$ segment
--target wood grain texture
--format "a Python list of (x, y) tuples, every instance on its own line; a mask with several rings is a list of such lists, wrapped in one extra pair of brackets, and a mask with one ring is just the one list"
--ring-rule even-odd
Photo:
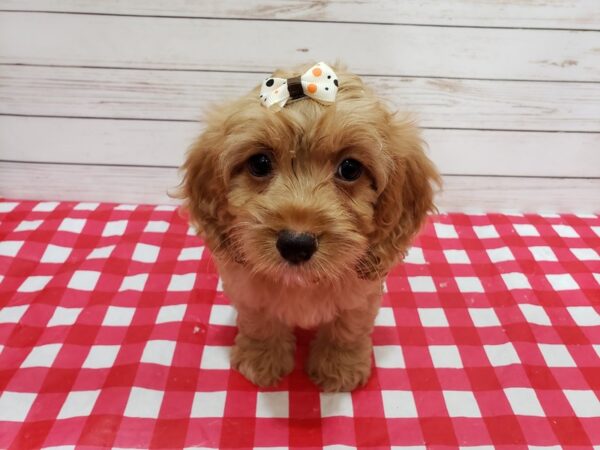
[[(262, 75), (249, 73), (211, 72), (179, 72), (147, 70), (16, 66), (0, 66), (0, 114), (141, 119), (196, 120), (214, 104), (245, 94), (262, 80)], [(525, 130), (600, 131), (600, 84), (578, 83), (478, 80), (366, 76), (363, 81), (399, 110), (415, 112), (424, 127)]]
[[(0, 162), (0, 197), (24, 199), (98, 201), (143, 203), (176, 204), (180, 201), (168, 197), (167, 192), (175, 192), (180, 179), (176, 169), (127, 167), (59, 165)], [(437, 197), (437, 205), (444, 211), (471, 211), (475, 210), (495, 212), (505, 209), (527, 211), (600, 212), (600, 207), (597, 194), (600, 190), (600, 180), (540, 178), (480, 177), (446, 176), (444, 180), (444, 192)]]
[(518, 27), (581, 29), (600, 29), (600, 3), (596, 0), (455, 0), (441, 2), (437, 0), (379, 0), (375, 2), (344, 0), (315, 1), (299, 0), (226, 0), (213, 1), (161, 0), (0, 0), (0, 9), (15, 10), (67, 12), (134, 15), (196, 17), (274, 19), (281, 20), (337, 21), (389, 23), (424, 24), (459, 26)]
[(360, 74), (379, 75), (432, 76), (471, 78), (600, 81), (600, 32), (541, 30), (437, 27), (335, 23), (219, 20), (10, 12), (0, 13), (0, 63), (108, 67), (248, 71), (269, 72), (275, 68), (316, 60), (334, 61), (340, 59), (349, 63), (352, 70)]
[[(202, 130), (202, 124), (183, 122), (24, 117), (0, 116), (0, 159), (33, 162), (38, 161), (67, 163), (178, 166), (182, 163), (185, 151)], [(563, 133), (428, 129), (423, 131), (430, 156), (444, 174), (536, 176), (600, 177), (600, 133)]]

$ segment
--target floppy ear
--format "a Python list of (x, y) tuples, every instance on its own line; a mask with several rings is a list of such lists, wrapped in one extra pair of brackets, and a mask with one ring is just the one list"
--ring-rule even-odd
[(226, 238), (226, 229), (231, 220), (228, 213), (225, 180), (219, 162), (219, 151), (223, 145), (224, 137), (221, 128), (210, 123), (208, 127), (188, 151), (187, 158), (182, 168), (184, 176), (181, 186), (180, 197), (184, 199), (184, 207), (189, 213), (191, 222), (212, 249), (219, 248)]
[(411, 241), (421, 228), (429, 212), (436, 211), (433, 201), (434, 191), (432, 184), (441, 185), (441, 180), (435, 167), (423, 151), (423, 144), (413, 123), (396, 121), (391, 124), (386, 151), (392, 160), (387, 183), (379, 197), (375, 209), (375, 223), (377, 230), (372, 239), (365, 272), (360, 275), (366, 278), (375, 279), (387, 274), (394, 264), (405, 256)]

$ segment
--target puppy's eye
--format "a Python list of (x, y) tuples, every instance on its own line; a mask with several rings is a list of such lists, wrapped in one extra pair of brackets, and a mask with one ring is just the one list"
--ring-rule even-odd
[(361, 163), (354, 159), (344, 159), (338, 167), (337, 172), (337, 176), (341, 179), (345, 181), (354, 181), (358, 179), (361, 175), (363, 171), (363, 167)]
[(267, 176), (271, 173), (273, 169), (271, 160), (268, 155), (264, 154), (255, 154), (248, 159), (247, 166), (249, 171), (253, 176), (258, 177), (263, 177)]

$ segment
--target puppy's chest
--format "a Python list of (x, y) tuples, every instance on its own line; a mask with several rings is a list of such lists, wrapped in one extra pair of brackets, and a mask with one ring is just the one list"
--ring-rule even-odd
[(372, 301), (374, 295), (379, 295), (380, 289), (376, 283), (350, 279), (335, 288), (329, 285), (316, 285), (306, 286), (283, 284), (253, 277), (237, 269), (236, 273), (228, 272), (222, 273), (223, 283), (225, 292), (234, 306), (242, 306), (260, 310), (292, 327), (313, 328), (325, 323), (331, 322), (342, 310), (359, 308), (363, 306), (367, 307), (367, 302)]

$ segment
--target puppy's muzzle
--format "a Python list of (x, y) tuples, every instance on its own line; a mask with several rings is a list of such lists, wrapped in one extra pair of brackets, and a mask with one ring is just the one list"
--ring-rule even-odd
[(299, 264), (307, 261), (310, 259), (317, 249), (317, 241), (314, 235), (307, 233), (298, 233), (288, 230), (279, 231), (276, 247), (283, 258), (292, 264)]

